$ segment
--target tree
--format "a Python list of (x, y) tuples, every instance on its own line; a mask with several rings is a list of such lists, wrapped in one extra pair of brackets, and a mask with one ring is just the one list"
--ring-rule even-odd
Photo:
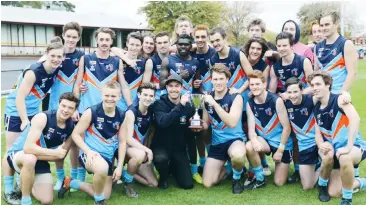
[(222, 23), (222, 27), (226, 30), (228, 31), (229, 43), (230, 41), (232, 45), (237, 46), (241, 46), (248, 40), (248, 36), (244, 35), (250, 20), (251, 14), (255, 11), (257, 3), (255, 2), (245, 2), (235, 1), (233, 2), (228, 2), (225, 4), (226, 12), (223, 13), (222, 18), (223, 19)]
[(64, 6), (66, 10), (67, 11), (74, 12), (75, 7), (76, 6), (71, 3), (66, 1), (1, 1), (1, 5), (6, 6), (22, 7), (29, 6), (33, 8), (40, 9), (42, 9), (42, 6), (46, 6), (51, 4), (59, 6)]
[[(317, 21), (320, 15), (326, 12), (333, 10), (340, 12), (341, 8), (341, 2), (316, 2), (318, 3), (305, 4), (300, 8), (297, 14), (297, 16), (299, 19), (301, 23), (301, 29), (300, 27), (301, 35), (301, 41), (305, 43), (307, 43), (310, 35), (311, 35), (311, 24), (316, 21)], [(345, 11), (344, 14), (345, 36), (349, 35), (353, 32), (357, 32), (362, 26), (357, 24), (356, 20), (355, 22), (356, 17), (356, 13), (352, 12), (349, 12)]]
[(150, 28), (156, 33), (163, 31), (173, 32), (176, 19), (181, 15), (185, 15), (189, 17), (194, 25), (200, 24), (204, 24), (211, 28), (218, 25), (220, 21), (220, 14), (224, 11), (224, 7), (222, 2), (186, 1), (150, 1), (144, 6), (139, 9), (139, 13), (145, 14), (149, 24)]

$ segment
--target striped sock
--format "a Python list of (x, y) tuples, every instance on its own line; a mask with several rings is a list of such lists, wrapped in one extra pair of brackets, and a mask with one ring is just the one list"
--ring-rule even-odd
[(324, 179), (319, 176), (318, 185), (321, 186), (327, 186), (329, 179)]

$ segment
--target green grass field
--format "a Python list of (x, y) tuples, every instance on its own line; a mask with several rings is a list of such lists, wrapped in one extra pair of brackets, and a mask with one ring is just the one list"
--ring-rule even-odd
[[(225, 181), (211, 189), (207, 189), (197, 183), (192, 190), (182, 190), (177, 187), (173, 178), (169, 182), (169, 190), (162, 190), (155, 188), (149, 188), (136, 184), (135, 187), (141, 196), (137, 199), (133, 199), (127, 198), (124, 194), (122, 186), (118, 185), (113, 188), (113, 192), (108, 204), (147, 204), (145, 205), (155, 204), (159, 205), (164, 204), (198, 204), (202, 205), (207, 204), (217, 204), (221, 205), (236, 204), (243, 204), (260, 205), (264, 204), (283, 205), (293, 205), (297, 204), (301, 205), (318, 204), (338, 204), (340, 199), (333, 199), (327, 203), (322, 203), (318, 201), (316, 188), (310, 191), (303, 191), (300, 184), (288, 185), (281, 187), (276, 187), (273, 183), (273, 173), (267, 180), (267, 187), (262, 189), (251, 191), (246, 191), (239, 195), (233, 195), (231, 192), (231, 181)], [(352, 101), (360, 115), (361, 119), (360, 130), (366, 140), (366, 104), (366, 95), (364, 92), (366, 85), (366, 60), (359, 61), (359, 70), (358, 79), (352, 89)], [(93, 199), (86, 194), (81, 192), (77, 192), (65, 197), (63, 200), (54, 199), (54, 204), (89, 204), (93, 203)], [(366, 191), (354, 194), (353, 201), (355, 205), (359, 205), (366, 204)], [(1, 155), (4, 156), (5, 144), (5, 138), (3, 130), (3, 115), (1, 118), (1, 127), (2, 133), (1, 137), (2, 147)], [(366, 161), (360, 165), (360, 176), (366, 176)], [(69, 161), (67, 158), (65, 167), (67, 175), (69, 172)], [(1, 110), (3, 111), (5, 99), (1, 99)], [(268, 159), (273, 171), (274, 164), (271, 159)], [(91, 182), (91, 175), (88, 175), (87, 181)], [(33, 204), (39, 204), (34, 199)], [(52, 165), (52, 172), (54, 172), (54, 165)], [(2, 199), (1, 203), (6, 203)]]

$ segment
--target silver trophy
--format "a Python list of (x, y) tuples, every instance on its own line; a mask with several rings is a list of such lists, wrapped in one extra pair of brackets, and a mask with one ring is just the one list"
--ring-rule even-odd
[(201, 124), (201, 120), (199, 114), (198, 115), (198, 110), (200, 107), (202, 103), (203, 99), (203, 95), (201, 94), (191, 94), (191, 103), (195, 109), (195, 113), (190, 123), (189, 129), (190, 128), (202, 128)]

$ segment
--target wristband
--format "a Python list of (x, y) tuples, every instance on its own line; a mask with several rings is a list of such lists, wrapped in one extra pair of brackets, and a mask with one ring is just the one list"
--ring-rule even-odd
[(281, 142), (278, 148), (278, 151), (282, 153), (284, 152), (285, 146), (285, 144), (284, 146)]

